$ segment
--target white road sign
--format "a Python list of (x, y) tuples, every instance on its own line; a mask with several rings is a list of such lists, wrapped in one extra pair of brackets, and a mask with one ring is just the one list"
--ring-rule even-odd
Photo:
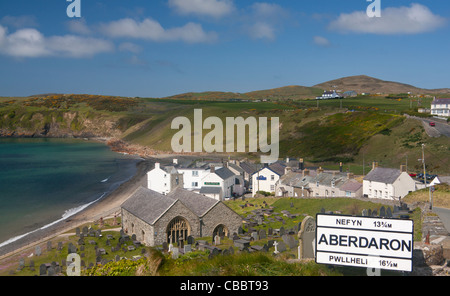
[(316, 262), (319, 263), (385, 269), (401, 271), (412, 271), (413, 233), (414, 224), (412, 220), (347, 216), (335, 215), (317, 214), (316, 241)]

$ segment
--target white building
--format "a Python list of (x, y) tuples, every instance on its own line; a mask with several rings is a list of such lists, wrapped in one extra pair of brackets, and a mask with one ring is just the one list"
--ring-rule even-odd
[(160, 163), (155, 163), (155, 168), (147, 173), (147, 187), (152, 190), (164, 195), (168, 194), (178, 186), (183, 187), (183, 177), (177, 170), (174, 166), (167, 166), (161, 167)]
[[(244, 185), (243, 176), (236, 175), (230, 170), (228, 168), (224, 167), (217, 169), (213, 166), (211, 166), (210, 171), (207, 175), (202, 178), (201, 183), (201, 187), (215, 187), (221, 188), (221, 198), (228, 198), (232, 197), (234, 193), (240, 195), (243, 193)], [(211, 189), (201, 189), (200, 193), (201, 192), (206, 190), (211, 191)]]
[(330, 91), (324, 91), (323, 95), (319, 97), (316, 97), (316, 99), (334, 99), (339, 99), (343, 98), (343, 95), (339, 93), (338, 93), (334, 90)]
[(450, 98), (448, 98), (436, 99), (436, 98), (432, 101), (431, 106), (431, 113), (432, 115), (441, 116), (450, 117)]
[(201, 167), (178, 167), (177, 170), (179, 173), (183, 175), (183, 180), (184, 188), (192, 191), (200, 190), (202, 186), (202, 179), (211, 172), (208, 166), (203, 166)]
[(406, 167), (402, 165), (400, 169), (384, 168), (377, 167), (374, 163), (373, 169), (363, 178), (363, 196), (370, 198), (377, 198), (382, 199), (399, 200), (411, 192), (417, 190), (416, 183), (409, 175), (406, 171)]
[(254, 197), (258, 191), (262, 191), (276, 194), (275, 193), (276, 189), (276, 185), (280, 177), (284, 175), (286, 167), (282, 163), (276, 162), (270, 165), (266, 165), (261, 169), (252, 174), (252, 196)]

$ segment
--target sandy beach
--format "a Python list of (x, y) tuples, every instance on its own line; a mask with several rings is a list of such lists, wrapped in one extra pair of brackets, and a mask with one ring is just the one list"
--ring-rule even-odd
[(115, 190), (101, 200), (91, 205), (82, 211), (72, 216), (49, 227), (29, 234), (0, 248), (0, 260), (2, 260), (36, 245), (41, 244), (46, 241), (62, 234), (81, 225), (95, 221), (116, 214), (120, 214), (120, 205), (141, 185), (146, 185), (146, 173), (153, 165), (156, 159), (146, 159), (137, 163), (137, 170), (135, 175), (130, 179), (122, 184)]

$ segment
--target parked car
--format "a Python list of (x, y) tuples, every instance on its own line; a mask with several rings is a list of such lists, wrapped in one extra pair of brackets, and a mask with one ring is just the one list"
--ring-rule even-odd
[(435, 126), (435, 122), (430, 122), (429, 125), (433, 127)]
[(414, 178), (415, 176), (416, 178), (417, 174), (413, 173), (408, 174), (410, 175), (410, 177)]

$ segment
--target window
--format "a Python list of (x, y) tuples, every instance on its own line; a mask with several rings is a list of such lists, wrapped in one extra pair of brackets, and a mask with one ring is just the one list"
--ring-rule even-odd
[(274, 181), (275, 177), (274, 175), (271, 175), (271, 181)]
[(192, 187), (198, 187), (198, 182), (192, 182)]
[(346, 191), (346, 197), (351, 197), (351, 192), (350, 191)]
[(275, 190), (275, 185), (270, 185), (270, 190), (273, 191)]
[(192, 171), (192, 176), (193, 176), (197, 177), (198, 175), (198, 171)]

